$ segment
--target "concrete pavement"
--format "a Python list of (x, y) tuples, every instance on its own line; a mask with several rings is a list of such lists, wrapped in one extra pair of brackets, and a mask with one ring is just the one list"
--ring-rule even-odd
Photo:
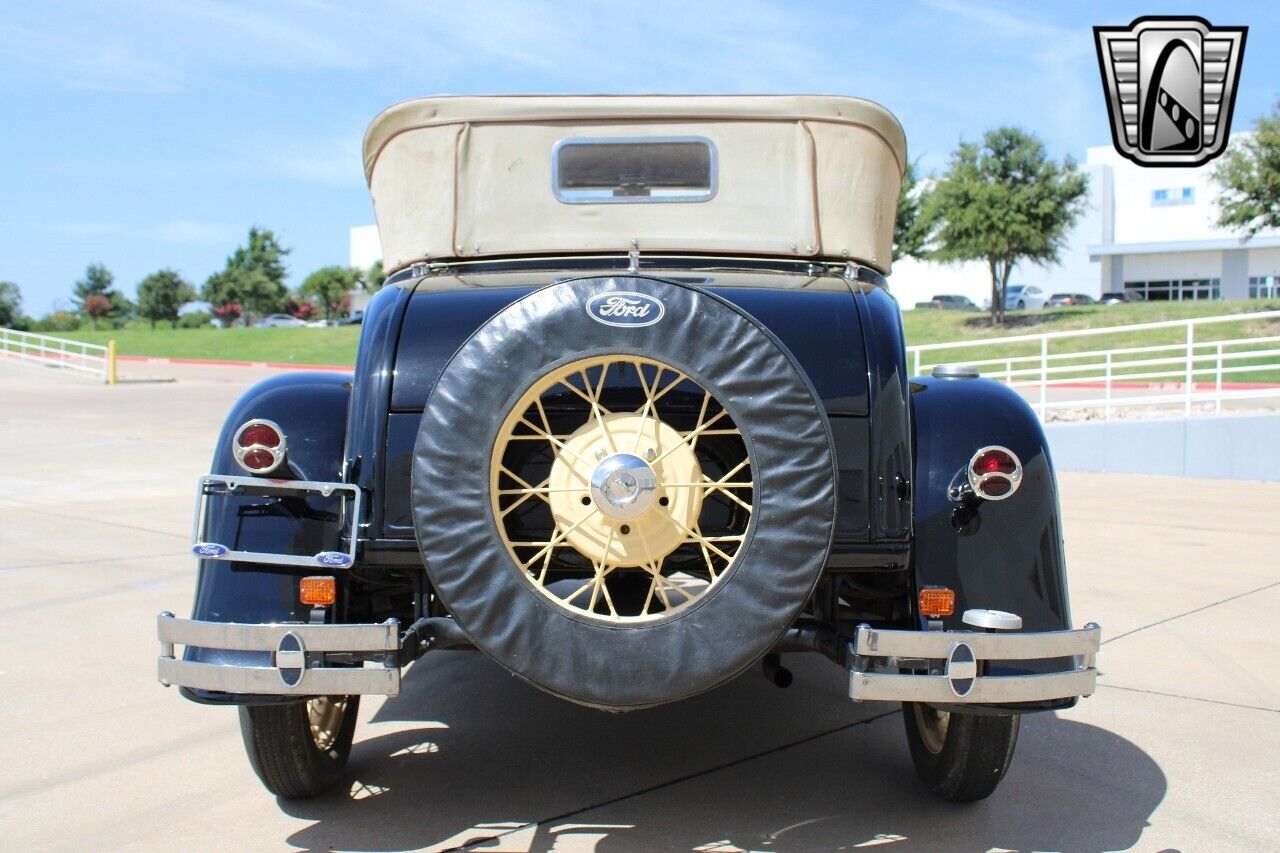
[(473, 653), (435, 652), (408, 672), (400, 698), (364, 702), (348, 779), (331, 795), (304, 803), (277, 801), (262, 790), (243, 756), (234, 710), (193, 705), (155, 683), (154, 613), (189, 607), (195, 562), (186, 553), (194, 478), (204, 470), (224, 413), (249, 378), (247, 372), (192, 371), (173, 384), (102, 386), (0, 362), (0, 694), (5, 708), (0, 767), (0, 836), (6, 849), (335, 849), (632, 850), (947, 850), (1280, 849), (1276, 791), (1280, 789), (1280, 660), (1280, 526), (1274, 522), (1280, 484), (1107, 475), (1064, 474), (1062, 494), (1075, 619), (1103, 624), (1102, 687), (1069, 713), (1026, 717), (1012, 770), (992, 799), (964, 807), (937, 802), (915, 781), (896, 707), (848, 703), (840, 671), (815, 656), (794, 656), (795, 685), (780, 691), (753, 673), (701, 698), (649, 711), (609, 716), (542, 695)]

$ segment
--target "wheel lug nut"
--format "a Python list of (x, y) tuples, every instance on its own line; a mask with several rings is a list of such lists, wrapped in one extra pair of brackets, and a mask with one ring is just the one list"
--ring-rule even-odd
[(656, 457), (656, 452), (654, 448), (648, 448), (644, 454), (644, 458), (648, 461), (653, 461)]

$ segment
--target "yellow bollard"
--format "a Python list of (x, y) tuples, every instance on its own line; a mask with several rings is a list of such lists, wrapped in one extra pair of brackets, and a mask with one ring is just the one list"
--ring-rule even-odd
[(117, 384), (117, 345), (115, 340), (109, 340), (107, 347), (107, 385), (113, 385)]

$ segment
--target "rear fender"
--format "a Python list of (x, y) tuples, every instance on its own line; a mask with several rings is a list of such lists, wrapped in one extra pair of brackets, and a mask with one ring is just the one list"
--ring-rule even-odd
[[(961, 618), (966, 607), (1005, 610), (1021, 616), (1024, 631), (1046, 631), (1071, 627), (1056, 480), (1044, 434), (1033, 411), (1015, 391), (991, 380), (972, 378), (944, 379), (914, 378), (911, 396), (915, 446), (913, 571), (917, 586), (940, 585), (956, 590), (955, 614), (943, 620), (946, 630), (966, 630)], [(969, 518), (947, 492), (958, 473), (965, 470), (974, 452), (987, 445), (1004, 445), (1017, 455), (1025, 471), (1020, 489), (1006, 500), (978, 502)]]
[[(211, 474), (244, 475), (231, 454), (233, 434), (245, 421), (259, 417), (278, 423), (286, 438), (288, 472), (282, 476), (333, 483), (343, 479), (344, 441), (351, 376), (337, 373), (288, 373), (257, 383), (236, 402), (226, 419), (215, 450)], [(298, 602), (297, 580), (306, 570), (252, 563), (199, 560), (192, 619), (222, 622), (268, 623), (309, 621), (309, 609)], [(223, 498), (212, 503), (201, 541), (225, 543), (246, 550), (305, 553), (323, 550), (324, 533), (333, 529), (324, 516), (336, 511), (338, 498), (304, 497), (263, 516), (260, 498)], [(256, 666), (269, 665), (269, 653), (187, 648), (186, 660)], [(183, 688), (186, 697), (203, 702), (244, 702), (250, 698)], [(264, 701), (274, 701), (279, 697), (260, 697)]]

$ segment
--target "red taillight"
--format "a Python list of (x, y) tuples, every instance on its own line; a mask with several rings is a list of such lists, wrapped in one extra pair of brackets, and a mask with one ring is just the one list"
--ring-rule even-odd
[(252, 422), (244, 427), (238, 434), (236, 441), (239, 446), (247, 448), (256, 445), (271, 448), (279, 447), (282, 437), (275, 427), (261, 422)]
[(1022, 466), (1017, 456), (1009, 449), (998, 446), (983, 447), (971, 457), (968, 470), (968, 480), (973, 491), (978, 497), (988, 500), (1003, 500), (1013, 495), (1020, 486), (1022, 478)]
[(1008, 475), (1013, 473), (1018, 467), (1018, 462), (1012, 453), (1002, 448), (989, 448), (976, 455), (971, 466), (974, 473), (978, 475), (1000, 473)]
[(286, 446), (285, 437), (279, 426), (273, 422), (265, 420), (253, 420), (245, 423), (237, 431), (233, 439), (233, 454), (237, 462), (243, 469), (252, 474), (266, 474), (275, 470), (284, 462)]

